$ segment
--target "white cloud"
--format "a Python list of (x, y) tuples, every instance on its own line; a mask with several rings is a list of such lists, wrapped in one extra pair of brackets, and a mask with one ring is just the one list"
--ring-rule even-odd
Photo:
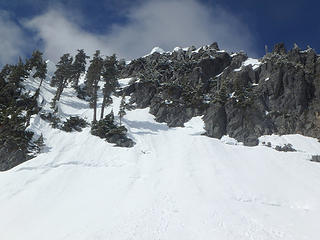
[(19, 26), (14, 22), (8, 13), (4, 11), (0, 11), (0, 64), (12, 63), (17, 62), (18, 56), (22, 54), (24, 50), (27, 46), (27, 40), (24, 36), (23, 32)]
[(25, 26), (36, 31), (37, 37), (43, 41), (46, 55), (53, 60), (57, 60), (62, 54), (67, 52), (74, 53), (76, 49), (84, 48), (86, 52), (92, 54), (96, 49), (100, 49), (104, 54), (111, 54), (114, 52), (123, 57), (129, 58), (138, 57), (144, 55), (148, 52), (155, 46), (159, 46), (167, 50), (171, 50), (176, 46), (199, 46), (211, 43), (217, 41), (222, 48), (229, 50), (244, 50), (250, 53), (254, 53), (253, 38), (245, 24), (224, 10), (218, 7), (212, 8), (202, 4), (196, 0), (164, 0), (162, 1), (150, 0), (126, 11), (127, 24), (121, 25), (114, 25), (109, 33), (102, 35), (96, 35), (82, 29), (77, 22), (69, 17), (70, 13), (66, 14), (60, 9), (53, 9), (42, 15), (25, 22)]
[(165, 0), (163, 1), (150, 1), (138, 7), (131, 10), (128, 15), (129, 24), (122, 26), (115, 26), (112, 33), (109, 37), (109, 45), (114, 47), (118, 52), (125, 56), (136, 57), (143, 54), (154, 46), (159, 46), (167, 50), (170, 50), (177, 46), (190, 46), (192, 45), (199, 46), (211, 43), (217, 41), (221, 47), (230, 50), (245, 50), (249, 52), (253, 52), (253, 38), (245, 24), (238, 19), (219, 7), (211, 8), (195, 0)]
[(91, 34), (83, 30), (72, 20), (68, 18), (64, 15), (62, 11), (56, 10), (51, 10), (44, 14), (36, 17), (28, 21), (25, 21), (24, 25), (28, 28), (36, 31), (36, 38), (42, 40), (44, 47), (45, 55), (49, 58), (56, 61), (61, 56), (65, 53), (69, 53), (74, 54), (77, 49), (85, 49), (88, 53), (92, 54), (98, 49), (107, 54), (111, 54), (110, 53), (109, 49), (103, 40), (103, 37)]

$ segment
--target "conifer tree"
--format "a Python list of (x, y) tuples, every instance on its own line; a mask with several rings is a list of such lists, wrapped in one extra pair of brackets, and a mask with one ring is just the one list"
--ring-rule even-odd
[(47, 65), (45, 61), (43, 59), (43, 53), (37, 50), (35, 50), (32, 54), (31, 58), (27, 60), (27, 63), (26, 63), (28, 70), (32, 70), (34, 66), (36, 68), (36, 72), (34, 73), (33, 77), (45, 78), (45, 75), (47, 71), (46, 69)]
[(117, 78), (116, 79), (117, 71), (117, 61), (116, 56), (114, 53), (112, 56), (108, 57), (104, 60), (102, 75), (103, 79), (105, 82), (103, 90), (103, 99), (101, 113), (100, 119), (103, 119), (105, 107), (108, 101), (112, 101), (110, 97), (113, 90), (114, 91), (115, 90)]
[(225, 104), (225, 101), (226, 103), (228, 97), (227, 88), (225, 81), (222, 81), (219, 89), (217, 92), (216, 98), (215, 100), (221, 104)]
[(38, 77), (41, 81), (40, 82), (39, 89), (41, 86), (43, 81), (46, 77), (47, 71), (47, 64), (43, 59), (43, 53), (37, 50), (35, 50), (32, 54), (31, 58), (29, 60), (28, 59), (26, 64), (28, 70), (32, 70), (34, 67), (36, 71), (33, 75), (34, 78)]
[(234, 95), (239, 106), (243, 107), (243, 108), (248, 106), (252, 103), (253, 97), (252, 90), (249, 86), (245, 86), (244, 83), (243, 83), (238, 80), (239, 81), (235, 81), (234, 88), (235, 93)]
[(72, 81), (72, 85), (77, 91), (78, 89), (79, 79), (81, 75), (81, 74), (85, 73), (87, 60), (88, 59), (91, 57), (87, 56), (83, 49), (79, 50), (78, 48), (78, 52), (75, 56), (74, 63), (73, 61), (72, 67), (73, 71), (71, 81)]
[(98, 84), (100, 80), (103, 66), (103, 60), (100, 55), (100, 51), (96, 49), (96, 52), (93, 57), (93, 59), (89, 62), (91, 63), (88, 69), (86, 77), (86, 84), (87, 92), (90, 97), (90, 108), (91, 106), (94, 110), (93, 121), (95, 123), (97, 120), (96, 116), (97, 110), (97, 92), (99, 87)]
[(54, 98), (53, 99), (52, 108), (55, 109), (56, 107), (56, 102), (60, 100), (61, 95), (64, 89), (67, 85), (71, 78), (72, 74), (72, 57), (68, 54), (64, 54), (60, 59), (60, 60), (56, 66), (57, 68), (52, 79), (51, 84), (52, 86), (56, 86), (57, 90)]
[(24, 88), (22, 83), (28, 75), (27, 67), (22, 61), (20, 57), (18, 63), (15, 65), (6, 65), (0, 73), (0, 82), (1, 86), (0, 91), (0, 145), (7, 145), (11, 147), (7, 151), (15, 151), (21, 153), (21, 156), (27, 156), (27, 149), (33, 133), (26, 131), (26, 124), (28, 121), (28, 117), (25, 113), (33, 110), (34, 103), (27, 93), (23, 93), (22, 90)]
[(18, 64), (13, 66), (11, 69), (10, 75), (8, 77), (9, 84), (12, 84), (15, 91), (17, 91), (17, 92), (19, 96), (23, 87), (21, 84), (25, 79), (28, 75), (27, 68), (26, 70), (26, 66), (22, 61), (20, 57), (19, 58)]

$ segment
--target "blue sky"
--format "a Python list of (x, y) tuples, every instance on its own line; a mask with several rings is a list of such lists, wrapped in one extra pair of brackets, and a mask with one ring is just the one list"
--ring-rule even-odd
[(265, 43), (271, 49), (276, 42), (284, 42), (288, 48), (292, 48), (293, 43), (297, 43), (304, 50), (308, 44), (316, 50), (320, 49), (320, 28), (317, 17), (320, 4), (315, 1), (295, 1), (277, 0), (261, 1), (244, 0), (240, 1), (224, 0), (99, 0), (92, 1), (78, 0), (23, 0), (0, 0), (0, 43), (0, 63), (16, 61), (19, 55), (26, 56), (36, 48), (45, 52), (46, 57), (55, 61), (65, 52), (74, 53), (77, 48), (83, 48), (91, 55), (97, 48), (107, 55), (116, 53), (121, 57), (129, 59), (147, 54), (155, 46), (159, 46), (169, 51), (176, 46), (199, 46), (217, 41), (221, 47), (230, 51), (244, 50), (251, 56), (259, 57), (263, 55)]

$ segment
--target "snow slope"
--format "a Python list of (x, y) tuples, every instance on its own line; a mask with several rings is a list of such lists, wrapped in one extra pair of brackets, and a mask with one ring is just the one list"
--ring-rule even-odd
[[(131, 149), (114, 147), (100, 138), (90, 135), (90, 129), (86, 128), (83, 132), (67, 133), (51, 128), (48, 123), (35, 116), (32, 122), (31, 129), (39, 135), (43, 133), (47, 147), (41, 155), (9, 171), (0, 173), (0, 224), (1, 240), (48, 240), (53, 239), (66, 240), (81, 239), (142, 240), (176, 239), (191, 240), (213, 239), (224, 240), (271, 240), (275, 239), (296, 240), (319, 240), (320, 230), (318, 225), (320, 218), (320, 164), (308, 161), (312, 154), (320, 154), (320, 144), (316, 140), (297, 135), (280, 137), (274, 136), (264, 136), (262, 140), (283, 144), (292, 141), (298, 152), (284, 153), (264, 146), (246, 147), (225, 137), (223, 141), (202, 136), (203, 130), (203, 123), (200, 117), (194, 118), (182, 128), (168, 128), (165, 124), (157, 123), (147, 109), (128, 111), (124, 121), (129, 130), (129, 134), (137, 144)], [(74, 97), (73, 89), (66, 89), (59, 106), (61, 116), (77, 115), (92, 120), (92, 112), (87, 103)], [(48, 108), (54, 92), (46, 81), (41, 91), (41, 102), (44, 109)], [(28, 87), (31, 91), (38, 85), (37, 81), (30, 80)], [(116, 113), (121, 99), (114, 98), (113, 108)], [(128, 83), (129, 79), (121, 80), (122, 87)], [(110, 106), (106, 113), (112, 110)]]

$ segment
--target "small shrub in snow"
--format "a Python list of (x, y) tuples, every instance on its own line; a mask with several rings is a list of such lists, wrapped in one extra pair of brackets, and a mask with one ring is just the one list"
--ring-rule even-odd
[(41, 113), (40, 116), (43, 120), (49, 121), (52, 128), (56, 128), (60, 129), (61, 127), (61, 121), (59, 117), (57, 117), (54, 113), (48, 112), (50, 113)]
[(65, 122), (62, 122), (60, 118), (55, 114), (50, 112), (51, 113), (41, 113), (40, 116), (43, 120), (49, 121), (52, 128), (56, 128), (67, 132), (71, 132), (74, 130), (79, 132), (83, 130), (81, 129), (84, 128), (88, 126), (88, 123), (83, 119), (77, 116), (68, 118)]
[(83, 119), (77, 116), (75, 117), (71, 117), (64, 122), (62, 128), (61, 126), (61, 130), (68, 132), (72, 132), (74, 130), (80, 132), (82, 131), (82, 128), (84, 128), (88, 126), (88, 123)]
[(105, 116), (105, 118), (97, 122), (92, 124), (91, 133), (93, 135), (98, 136), (101, 138), (105, 139), (107, 142), (116, 144), (116, 146), (125, 147), (133, 147), (134, 143), (131, 139), (126, 136), (127, 130), (124, 126), (117, 126), (114, 122), (114, 116), (112, 111), (111, 113)]
[(78, 86), (77, 88), (76, 86), (77, 97), (80, 99), (84, 100), (89, 101), (90, 99), (88, 95), (86, 86)]
[(276, 145), (275, 150), (285, 152), (295, 152), (297, 151), (293, 148), (292, 144), (288, 143), (290, 144), (286, 144), (283, 146), (277, 146)]

